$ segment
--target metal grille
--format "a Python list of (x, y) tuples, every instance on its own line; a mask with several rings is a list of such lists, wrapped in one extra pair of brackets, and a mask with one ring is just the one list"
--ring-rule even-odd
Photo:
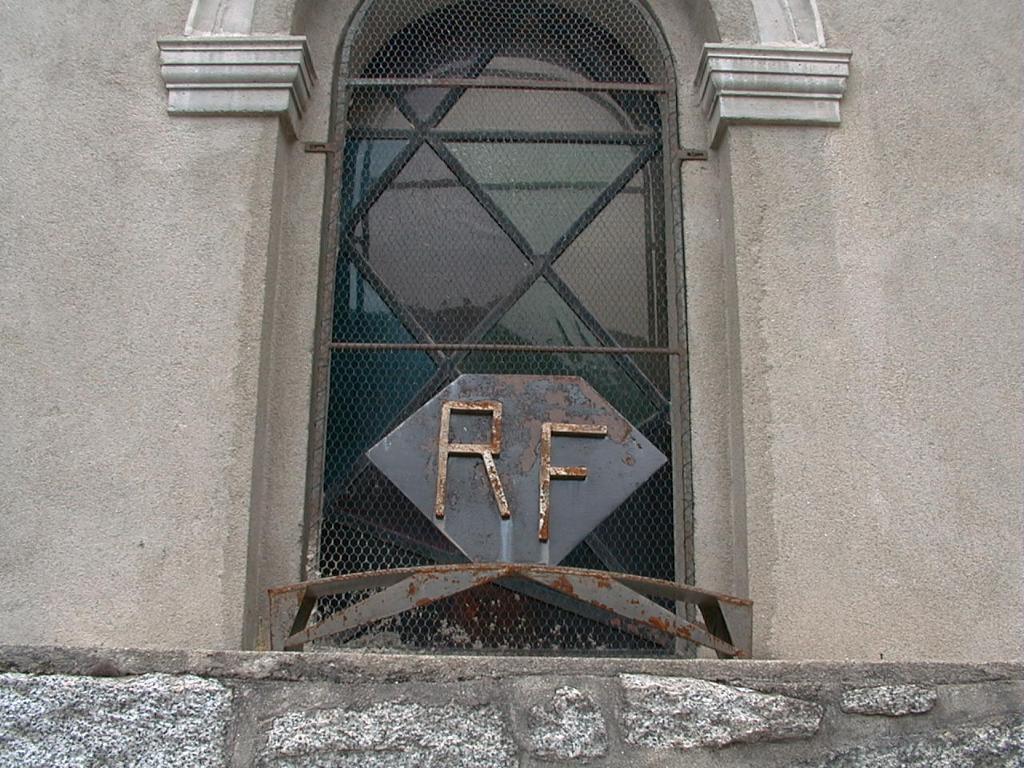
[[(365, 457), (372, 445), (462, 373), (519, 373), (582, 376), (669, 458), (678, 453), (679, 426), (673, 435), (674, 334), (668, 301), (663, 143), (670, 111), (665, 61), (645, 15), (630, 2), (514, 1), (459, 2), (379, 0), (366, 10), (344, 52), (350, 77), (341, 81), (335, 221), (336, 256), (325, 288), (321, 380), (326, 418), (315, 422), (314, 442), (322, 439), (312, 577), (465, 560)], [(613, 627), (605, 614), (583, 608), (526, 581), (488, 585), (340, 638), (341, 643), (422, 649), (658, 653), (668, 650), (642, 634)], [(564, 560), (564, 565), (675, 579), (678, 506), (672, 476), (681, 476), (677, 454)], [(316, 609), (320, 618), (362, 597), (322, 598)]]

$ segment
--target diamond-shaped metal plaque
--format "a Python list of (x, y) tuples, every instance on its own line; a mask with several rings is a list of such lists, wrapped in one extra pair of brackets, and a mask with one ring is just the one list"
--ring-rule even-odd
[[(668, 460), (582, 378), (465, 374), (451, 384), (371, 449), (367, 457), (404, 493), (425, 516), (473, 562), (558, 563)], [(549, 424), (549, 501), (546, 526), (542, 525), (541, 502), (544, 424)], [(447, 425), (447, 444), (464, 450), (448, 454), (441, 491), (438, 487), (443, 420)], [(481, 454), (487, 446), (500, 448), (488, 457)]]

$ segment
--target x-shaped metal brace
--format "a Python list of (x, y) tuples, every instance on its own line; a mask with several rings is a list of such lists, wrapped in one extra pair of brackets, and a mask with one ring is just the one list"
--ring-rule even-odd
[[(439, 601), (477, 587), (509, 580), (527, 580), (611, 616), (607, 623), (619, 630), (648, 639), (655, 638), (668, 647), (679, 638), (714, 650), (720, 658), (750, 658), (752, 641), (752, 601), (670, 582), (627, 574), (544, 565), (511, 563), (473, 564), (431, 566), (360, 573), (301, 583), (269, 590), (271, 651), (299, 651), (308, 643), (344, 633)], [(318, 598), (371, 590), (378, 591), (309, 625)], [(684, 619), (655, 602), (652, 597), (695, 605), (702, 615), (703, 623)]]

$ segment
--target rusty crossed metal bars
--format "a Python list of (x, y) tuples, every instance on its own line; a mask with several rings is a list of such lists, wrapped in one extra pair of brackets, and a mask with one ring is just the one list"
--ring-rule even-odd
[[(270, 645), (274, 651), (301, 651), (305, 644), (323, 639), (433, 603), (474, 588), (503, 581), (526, 580), (572, 599), (584, 607), (610, 615), (609, 624), (624, 631), (669, 645), (679, 639), (712, 649), (721, 658), (749, 658), (751, 654), (751, 601), (665, 581), (625, 574), (543, 565), (513, 563), (473, 564), (398, 569), (352, 574), (292, 585), (270, 590)], [(380, 590), (362, 600), (311, 625), (308, 625), (318, 598), (376, 589)], [(705, 621), (688, 621), (656, 603), (651, 597), (695, 605)]]
[[(490, 584), (545, 600), (556, 600), (563, 609), (668, 648), (683, 640), (713, 649), (720, 657), (749, 657), (751, 652), (751, 601), (650, 577), (520, 561), (537, 553), (510, 551), (497, 562), (433, 565), (347, 574), (270, 590), (271, 650), (302, 650), (305, 644), (356, 631), (367, 626)], [(591, 473), (586, 466), (555, 466), (552, 462), (553, 436), (595, 439), (605, 445), (620, 445), (609, 455), (591, 452), (589, 461), (594, 460), (622, 484), (628, 476), (619, 465), (628, 466), (642, 477), (666, 459), (652, 446), (643, 447), (632, 427), (583, 381), (574, 377), (464, 375), (370, 452), (372, 460), (383, 467), (415, 465), (425, 434), (437, 434), (437, 483), (420, 502), (420, 510), (439, 521), (446, 521), (447, 471), (449, 456), (481, 457), (501, 521), (511, 522), (513, 515), (493, 458), (503, 453), (505, 399), (519, 416), (511, 426), (511, 444), (504, 454), (532, 455), (528, 438), (539, 425), (539, 475), (524, 482), (539, 482), (539, 528), (527, 536), (550, 542), (551, 480), (585, 480)], [(490, 429), (483, 441), (463, 442), (451, 439), (452, 414), (487, 415)], [(445, 535), (469, 554), (490, 559), (490, 551), (466, 533), (464, 517), (460, 528), (446, 528)], [(583, 424), (542, 420), (548, 403), (557, 403), (566, 418), (600, 414), (606, 424)], [(342, 608), (310, 622), (319, 599), (349, 595)], [(703, 618), (703, 624), (687, 619), (655, 601), (696, 605)], [(577, 528), (601, 521), (593, 502), (581, 502), (575, 521)], [(431, 464), (412, 476), (430, 485)], [(414, 499), (420, 496), (415, 483), (405, 489)], [(472, 498), (462, 498), (463, 510), (474, 507)], [(572, 528), (562, 527), (562, 538), (571, 538)], [(440, 433), (435, 433), (434, 417), (440, 422)], [(471, 399), (488, 392), (489, 399)], [(511, 489), (521, 488), (525, 475)], [(399, 483), (410, 482), (403, 472)]]

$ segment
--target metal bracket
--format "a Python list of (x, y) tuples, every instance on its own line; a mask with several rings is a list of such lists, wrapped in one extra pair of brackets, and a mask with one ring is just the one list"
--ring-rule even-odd
[(305, 142), (304, 147), (305, 153), (332, 154), (340, 150), (340, 144), (333, 142)]
[(705, 150), (681, 147), (675, 153), (675, 158), (683, 162), (690, 161), (704, 161), (708, 160), (708, 152)]
[[(515, 563), (476, 563), (456, 565), (440, 565), (351, 574), (269, 590), (271, 651), (300, 651), (307, 643), (350, 632), (368, 624), (428, 605), (483, 585), (521, 578), (608, 615), (607, 623), (623, 631), (650, 638), (651, 633), (669, 648), (679, 638), (714, 650), (720, 658), (751, 658), (751, 601), (680, 584), (626, 574), (562, 567)], [(375, 590), (371, 595), (310, 624), (317, 598)], [(699, 608), (705, 623), (689, 621), (657, 603), (656, 599), (687, 603)]]

